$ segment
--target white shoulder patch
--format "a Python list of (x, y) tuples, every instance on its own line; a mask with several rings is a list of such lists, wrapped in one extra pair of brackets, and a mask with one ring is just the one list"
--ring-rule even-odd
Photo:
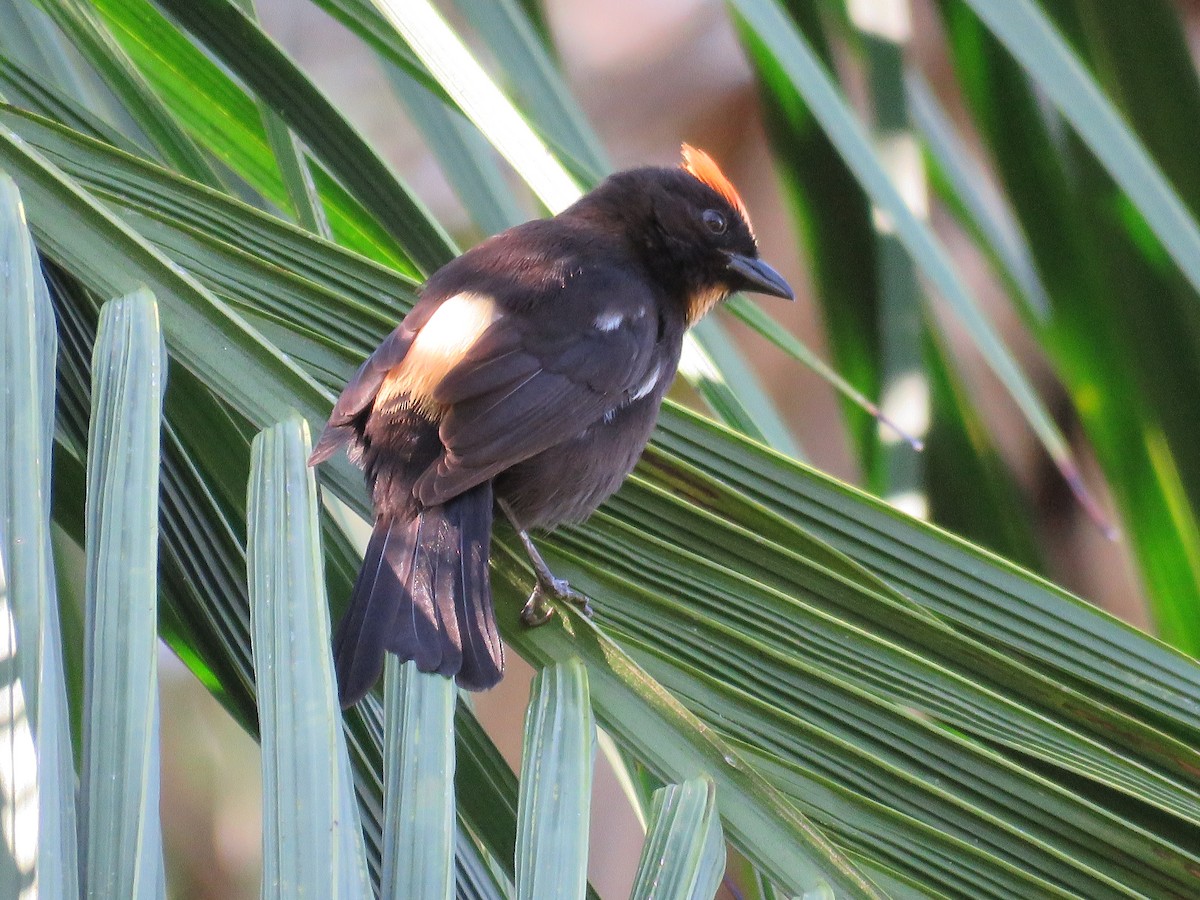
[(661, 374), (661, 365), (658, 365), (650, 374), (646, 379), (630, 397), (630, 402), (642, 399), (654, 390)]
[(385, 379), (375, 402), (381, 403), (401, 394), (408, 394), (417, 402), (425, 401), (449, 371), (459, 362), (484, 332), (501, 317), (502, 312), (495, 300), (483, 293), (463, 292), (446, 299), (421, 328), (404, 360)]
[(615, 311), (610, 311), (602, 314), (595, 319), (594, 326), (599, 330), (605, 332), (610, 332), (619, 328), (624, 321), (625, 317), (622, 313)]

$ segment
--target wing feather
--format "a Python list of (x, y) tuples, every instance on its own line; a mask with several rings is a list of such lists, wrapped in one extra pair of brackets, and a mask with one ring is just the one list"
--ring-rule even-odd
[(364, 362), (342, 391), (308, 460), (310, 466), (317, 465), (330, 457), (340, 448), (355, 438), (354, 421), (370, 408), (387, 374), (402, 361), (412, 344), (416, 333), (401, 323)]
[(446, 407), (438, 433), (445, 449), (441, 457), (417, 480), (413, 494), (425, 505), (439, 504), (556, 444), (572, 438), (629, 400), (656, 367), (656, 318), (645, 314), (651, 299), (630, 279), (617, 297), (602, 298), (617, 324), (599, 328), (591, 318), (511, 313), (494, 323), (462, 362), (446, 376), (435, 396)]

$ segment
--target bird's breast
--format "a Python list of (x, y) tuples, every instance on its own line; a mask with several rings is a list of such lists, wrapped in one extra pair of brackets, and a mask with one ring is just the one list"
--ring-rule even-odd
[(671, 374), (662, 372), (640, 398), (630, 400), (605, 417), (584, 427), (574, 436), (512, 467), (495, 479), (496, 494), (508, 503), (523, 527), (548, 528), (584, 520), (619, 487), (637, 463), (654, 426), (661, 401)]

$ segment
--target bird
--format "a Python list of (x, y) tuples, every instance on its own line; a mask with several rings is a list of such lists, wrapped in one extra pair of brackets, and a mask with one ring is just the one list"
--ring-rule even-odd
[(496, 624), (489, 578), (490, 544), (495, 517), (507, 518), (530, 556), (537, 582), (520, 618), (528, 627), (544, 623), (553, 612), (552, 600), (574, 602), (590, 613), (586, 598), (552, 573), (528, 533), (582, 521), (619, 488), (642, 454), (678, 366), (686, 331), (732, 293), (747, 290), (794, 301), (793, 290), (779, 273), (760, 258), (750, 218), (740, 195), (708, 154), (685, 144), (678, 167), (642, 167), (615, 173), (554, 217), (526, 222), (486, 239), (430, 275), (411, 310), (362, 365), (341, 393), (308, 461), (314, 467), (342, 448), (363, 470), (374, 508), (374, 525), (346, 612), (335, 633), (333, 651), (341, 705), (356, 704), (380, 679), (387, 651), (473, 691), (491, 689), (503, 676), (504, 655)]

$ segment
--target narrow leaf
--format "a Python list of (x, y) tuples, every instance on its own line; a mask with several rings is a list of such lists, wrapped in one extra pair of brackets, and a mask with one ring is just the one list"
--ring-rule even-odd
[(424, 84), (399, 66), (384, 60), (389, 79), (430, 148), (459, 199), (477, 226), (487, 235), (497, 233), (528, 218), (516, 200), (501, 171), (495, 152), (481, 133), (455, 109), (450, 107)]
[(457, 897), (461, 900), (509, 900), (513, 895), (513, 887), (500, 874), (498, 862), (491, 857), (473, 840), (465, 827), (461, 824), (457, 830), (455, 865)]
[[(259, 98), (257, 105), (265, 132), (287, 192), (296, 221), (304, 228), (327, 239), (331, 239), (331, 232), (308, 163), (304, 148), (279, 115)], [(249, 19), (257, 21), (254, 0), (235, 0)]]
[(598, 135), (590, 128), (578, 103), (571, 96), (563, 76), (526, 15), (515, 0), (454, 0), (454, 4), (470, 22), (504, 69), (511, 92), (532, 123), (554, 146), (558, 155), (586, 172), (589, 181), (596, 181), (611, 168)]
[(879, 424), (905, 442), (915, 451), (923, 450), (923, 443), (919, 438), (904, 431), (898, 423), (888, 416), (872, 401), (864, 395), (786, 329), (773, 320), (769, 314), (743, 296), (738, 295), (731, 298), (726, 307), (730, 314), (757, 332), (791, 357), (813, 371), (851, 402), (877, 420)]
[(29, 892), (55, 900), (72, 900), (79, 895), (76, 833), (75, 780), (61, 646), (61, 633), (49, 533), (51, 440), (54, 426), (54, 377), (57, 349), (54, 316), (15, 182), (0, 169), (0, 657), (5, 675), (0, 683), (0, 894), (17, 897)]
[(1125, 122), (1038, 5), (1027, 0), (995, 5), (985, 0), (965, 0), (1044, 91), (1142, 213), (1192, 286), (1200, 293), (1200, 227), (1142, 143)]
[(566, 170), (494, 83), (428, 0), (407, 0), (402, 4), (392, 0), (372, 0), (379, 11), (400, 34), (450, 96), (521, 175), (548, 208), (557, 213), (580, 196), (579, 184)]
[(435, 900), (455, 897), (455, 762), (454, 717), (456, 690), (453, 678), (419, 673), (414, 662), (401, 663), (389, 653), (385, 665), (384, 710), (384, 842), (380, 896), (385, 898)]
[(731, 4), (770, 51), (801, 94), (875, 205), (887, 214), (895, 232), (930, 282), (936, 287), (965, 326), (991, 368), (1009, 392), (1085, 509), (1110, 534), (1113, 529), (1081, 481), (1078, 467), (1061, 432), (978, 305), (943, 248), (912, 211), (882, 167), (864, 131), (812, 49), (781, 12), (773, 0), (729, 0)]
[(157, 671), (158, 502), (161, 416), (166, 376), (166, 357), (153, 295), (143, 290), (103, 305), (92, 363), (92, 412), (89, 430), (86, 525), (86, 596), (84, 714), (81, 784), (81, 870), (87, 895), (150, 898), (161, 896), (164, 876), (159, 808), (159, 717)]
[[(852, 174), (771, 52), (745, 23), (734, 16), (734, 23), (748, 60), (757, 76), (765, 126), (782, 195), (791, 212), (806, 253), (806, 262), (816, 300), (820, 305), (826, 341), (837, 369), (862, 401), (846, 395), (852, 402), (842, 404), (846, 427), (856, 449), (861, 472), (871, 472), (878, 445), (878, 422), (863, 412), (865, 397), (879, 396), (877, 317), (878, 284), (874, 257), (876, 246), (870, 206)], [(819, 9), (811, 4), (791, 3), (787, 11), (828, 67), (832, 58)], [(736, 315), (739, 307), (750, 308), (741, 298), (734, 298), (727, 308)], [(836, 381), (829, 381), (838, 391), (844, 390)]]
[(586, 887), (588, 835), (595, 736), (586, 672), (578, 659), (547, 666), (535, 676), (525, 723), (525, 734), (517, 824), (516, 885), (518, 900), (545, 900), (583, 898)]
[(933, 158), (943, 171), (962, 204), (1015, 285), (1028, 310), (1038, 319), (1045, 319), (1050, 313), (1050, 301), (1038, 274), (1029, 247), (1008, 206), (992, 186), (987, 176), (973, 159), (966, 143), (947, 113), (940, 105), (931, 87), (921, 74), (913, 70), (906, 75), (906, 91), (913, 119)]
[(251, 592), (251, 618), (262, 752), (265, 807), (263, 829), (264, 872), (262, 897), (300, 897), (371, 898), (354, 783), (337, 705), (316, 509), (316, 484), (306, 462), (310, 447), (306, 423), (294, 417), (261, 433), (254, 441), (248, 504), (247, 562)]
[(715, 784), (708, 778), (697, 778), (681, 784), (668, 785), (654, 793), (648, 831), (631, 897), (637, 900), (712, 900), (720, 884), (725, 868), (725, 847), (717, 810)]
[(70, 51), (61, 31), (55, 26), (49, 16), (33, 3), (9, 2), (0, 7), (0, 41), (9, 56), (20, 57), (28, 68), (39, 73), (42, 79), (78, 98), (86, 97), (92, 106), (99, 108), (105, 105), (93, 79), (81, 75), (78, 57)]
[(35, 69), (19, 66), (14, 58), (0, 56), (0, 98), (25, 112), (31, 112), (59, 123), (75, 131), (97, 139), (113, 147), (135, 155), (145, 155), (145, 151), (124, 134), (50, 84), (38, 78)]
[(757, 376), (742, 358), (728, 333), (716, 317), (708, 317), (696, 324), (685, 340), (679, 366), (679, 374), (692, 385), (719, 419), (753, 439), (758, 440), (794, 457), (801, 458), (799, 447), (771, 404)]

